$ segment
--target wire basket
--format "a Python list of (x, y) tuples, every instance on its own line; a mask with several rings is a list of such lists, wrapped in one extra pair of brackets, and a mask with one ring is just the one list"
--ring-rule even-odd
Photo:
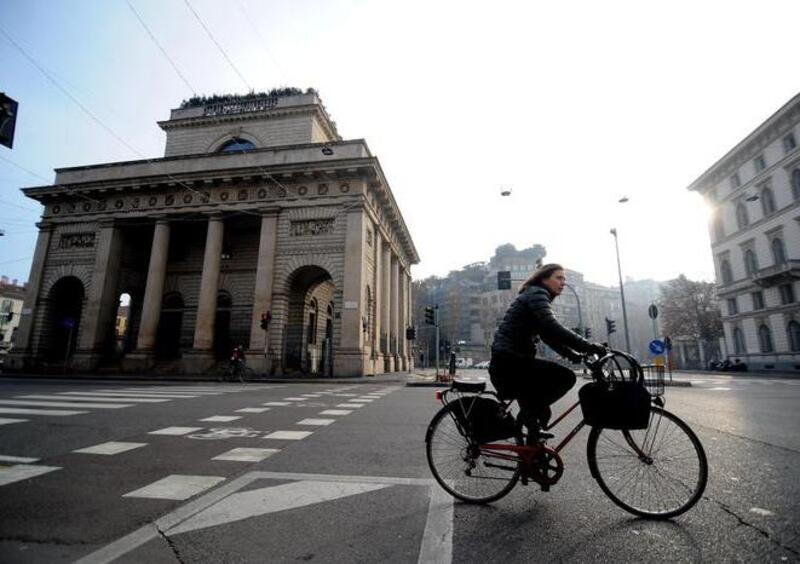
[(647, 365), (642, 365), (645, 389), (653, 396), (662, 396), (665, 391), (664, 379), (665, 373), (665, 367), (662, 365), (649, 364)]

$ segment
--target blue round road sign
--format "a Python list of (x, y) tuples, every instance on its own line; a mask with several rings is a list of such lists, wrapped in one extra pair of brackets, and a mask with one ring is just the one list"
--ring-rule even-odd
[(657, 339), (649, 342), (649, 349), (653, 354), (658, 355), (663, 354), (665, 350), (665, 343), (662, 341)]

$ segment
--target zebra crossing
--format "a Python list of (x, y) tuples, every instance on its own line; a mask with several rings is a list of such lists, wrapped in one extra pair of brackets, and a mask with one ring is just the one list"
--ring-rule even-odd
[[(204, 476), (173, 474), (121, 495), (125, 498), (143, 498), (180, 500), (187, 499), (226, 480), (227, 476)], [(263, 433), (259, 432), (248, 433), (243, 437), (271, 441), (272, 445), (265, 448), (243, 447), (229, 448), (211, 458), (216, 461), (245, 462), (259, 462), (281, 452), (282, 448), (275, 448), (276, 444), (303, 440), (314, 434), (314, 430), (278, 429)], [(339, 392), (347, 388), (326, 390), (316, 393), (284, 398), (284, 402), (267, 402), (263, 405), (279, 403), (276, 407), (303, 406), (310, 408), (319, 404), (305, 404), (309, 400), (324, 398), (339, 402), (343, 396), (351, 403), (338, 405), (360, 408), (395, 391), (396, 387), (388, 386), (361, 395)], [(60, 470), (61, 466), (36, 465), (39, 459), (0, 454), (0, 487)], [(151, 446), (149, 442), (108, 441), (75, 449), (72, 453), (84, 455), (110, 457)], [(18, 401), (32, 405), (46, 403), (67, 403), (72, 400), (77, 405), (94, 405), (97, 410), (110, 405), (97, 402), (94, 396), (84, 396), (91, 401), (77, 399), (68, 392), (57, 394), (40, 394), (57, 398), (67, 398), (65, 402), (47, 402), (37, 398), (4, 400), (0, 402)], [(173, 426), (149, 431), (146, 435), (179, 437), (202, 431), (206, 427), (192, 427)], [(227, 389), (217, 388), (183, 388), (189, 397), (200, 397), (192, 394), (214, 395), (245, 390), (241, 386)], [(304, 418), (294, 424), (304, 427), (326, 427), (334, 423), (337, 419), (325, 418)], [(199, 419), (200, 422), (229, 422), (241, 419), (245, 416), (215, 415)], [(259, 416), (272, 407), (262, 408), (243, 408), (235, 411)], [(352, 410), (322, 410), (318, 415), (349, 415)], [(126, 390), (134, 399), (141, 388)], [(55, 410), (33, 409), (29, 411), (50, 412)], [(259, 388), (276, 388), (280, 386), (260, 386)], [(248, 386), (246, 390), (254, 390), (256, 386)], [(210, 431), (222, 431), (227, 429), (210, 429)], [(121, 407), (129, 407), (136, 404), (130, 403)]]
[[(120, 388), (100, 388), (83, 391), (70, 391), (40, 394), (22, 394), (9, 397), (0, 397), (0, 426), (28, 422), (30, 417), (65, 417), (87, 414), (95, 410), (114, 410), (128, 408), (143, 404), (164, 403), (181, 399), (188, 399), (270, 388), (276, 386), (256, 385), (204, 386), (200, 385), (182, 386), (169, 386), (157, 385)], [(24, 418), (5, 416), (25, 416)]]

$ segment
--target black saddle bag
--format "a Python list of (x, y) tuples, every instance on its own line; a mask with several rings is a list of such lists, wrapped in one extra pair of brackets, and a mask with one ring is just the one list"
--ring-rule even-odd
[(626, 381), (607, 383), (593, 382), (584, 385), (579, 391), (579, 397), (584, 420), (589, 426), (623, 430), (646, 429), (649, 423), (651, 396), (641, 384), (636, 382)]
[(509, 438), (514, 436), (516, 432), (516, 425), (514, 417), (509, 413), (505, 411), (504, 405), (493, 399), (477, 396), (470, 396), (460, 398), (451, 402), (452, 412), (465, 433), (478, 443), (485, 443)]

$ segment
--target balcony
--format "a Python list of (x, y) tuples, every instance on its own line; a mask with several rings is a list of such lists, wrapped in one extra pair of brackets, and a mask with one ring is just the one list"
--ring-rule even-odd
[(792, 281), (793, 279), (800, 278), (800, 260), (793, 259), (785, 262), (760, 269), (752, 276), (753, 282), (759, 286), (764, 287), (770, 287), (778, 284)]

